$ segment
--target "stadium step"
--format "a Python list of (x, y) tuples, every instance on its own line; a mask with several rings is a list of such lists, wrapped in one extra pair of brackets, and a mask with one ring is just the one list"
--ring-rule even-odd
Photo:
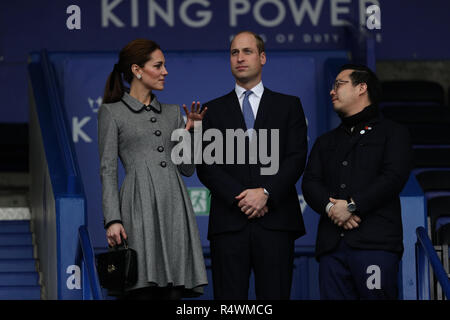
[(0, 300), (39, 300), (40, 298), (41, 290), (40, 286), (0, 286)]
[(33, 259), (0, 259), (0, 273), (7, 272), (32, 272), (36, 270), (35, 264), (35, 260)]
[(21, 245), (19, 246), (0, 246), (0, 259), (32, 259), (33, 257), (33, 249), (32, 245)]
[(15, 245), (30, 245), (32, 244), (32, 240), (31, 233), (29, 232), (27, 233), (11, 233), (1, 234), (0, 232), (0, 245), (2, 246)]
[(29, 221), (25, 220), (23, 221), (1, 221), (0, 226), (0, 234), (11, 233), (29, 233), (30, 231)]
[(4, 272), (0, 273), (0, 287), (3, 286), (30, 286), (39, 285), (39, 277), (36, 271), (32, 272)]
[(29, 220), (0, 220), (0, 300), (39, 300), (41, 296), (41, 288), (39, 284), (39, 275), (36, 269), (36, 264), (33, 253), (32, 235), (30, 229), (30, 224)]

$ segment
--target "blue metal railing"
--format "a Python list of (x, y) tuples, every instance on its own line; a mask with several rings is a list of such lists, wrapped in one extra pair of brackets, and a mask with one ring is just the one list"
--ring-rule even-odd
[[(61, 100), (57, 85), (57, 79), (48, 54), (46, 50), (41, 50), (41, 64), (44, 75), (44, 79), (49, 97), (51, 111), (54, 123), (58, 131), (58, 142), (62, 151), (64, 163), (67, 178), (66, 187), (68, 193), (81, 193), (85, 201), (86, 198), (82, 186), (80, 171), (76, 160), (75, 149), (71, 142), (72, 138), (68, 127), (67, 116)], [(103, 299), (102, 291), (99, 283), (95, 263), (95, 256), (93, 248), (86, 225), (81, 225), (78, 230), (79, 240), (79, 244), (82, 254), (83, 278), (83, 299), (90, 299), (99, 300)], [(85, 222), (88, 220), (85, 214)]]
[[(102, 291), (97, 274), (94, 251), (91, 242), (87, 228), (85, 225), (79, 227), (79, 237), (80, 245), (82, 252), (82, 262), (84, 266), (83, 270), (85, 271), (88, 278), (88, 282), (84, 283), (83, 292), (84, 297), (92, 295), (93, 300), (103, 300), (103, 296)], [(87, 285), (89, 282), (89, 288)]]
[[(42, 214), (35, 217), (39, 239), (38, 248), (39, 256), (52, 257), (52, 259), (46, 259), (44, 277), (49, 288), (57, 288), (48, 292), (48, 299), (103, 299), (95, 266), (95, 255), (87, 229), (86, 198), (72, 139), (70, 127), (58, 87), (57, 79), (52, 62), (46, 50), (42, 50), (39, 54), (34, 54), (34, 59), (29, 65), (31, 101), (35, 102), (36, 107), (32, 109), (36, 111), (34, 126), (36, 137), (42, 135), (43, 154), (38, 154), (38, 159), (44, 159), (39, 163), (33, 162), (35, 185), (33, 189), (34, 194), (33, 211)], [(42, 191), (41, 171), (48, 170), (51, 181), (51, 190), (55, 204), (53, 211), (42, 204), (42, 192), (47, 192), (47, 187)], [(82, 268), (82, 286), (77, 285), (76, 281), (70, 280), (71, 288), (65, 285), (69, 278), (76, 279), (77, 269), (73, 266)], [(39, 139), (35, 138), (33, 146), (39, 146)], [(67, 270), (75, 270), (73, 274), (68, 277)], [(81, 256), (81, 261), (76, 260)]]
[[(46, 50), (42, 50), (41, 55), (41, 64), (44, 75), (44, 79), (49, 97), (51, 111), (54, 123), (58, 131), (58, 142), (62, 151), (63, 159), (67, 177), (66, 186), (68, 193), (81, 193), (85, 202), (86, 199), (82, 185), (81, 175), (76, 158), (75, 149), (72, 143), (72, 139), (68, 125), (67, 118), (59, 93), (57, 83), (57, 78), (48, 54)], [(102, 291), (99, 283), (95, 263), (95, 255), (86, 224), (80, 226), (78, 230), (79, 240), (79, 244), (82, 254), (82, 259), (81, 261), (83, 273), (83, 299), (90, 299), (99, 300), (103, 299)], [(87, 217), (85, 212), (85, 224), (87, 221)]]
[(64, 164), (67, 174), (67, 178), (66, 185), (68, 193), (74, 193), (79, 191), (79, 171), (75, 159), (73, 148), (70, 144), (71, 138), (69, 134), (69, 130), (67, 127), (67, 118), (61, 101), (56, 82), (56, 77), (47, 52), (46, 50), (41, 50), (41, 62), (42, 70), (47, 91), (49, 98), (49, 103), (54, 124), (56, 127), (58, 134), (57, 140), (62, 151)]
[[(419, 254), (425, 254), (429, 261), (438, 281), (441, 286), (444, 293), (448, 300), (450, 297), (450, 281), (446, 272), (443, 267), (441, 262), (427, 234), (426, 230), (422, 227), (418, 227), (416, 230), (418, 241), (418, 246)], [(421, 290), (424, 288), (419, 288), (419, 299), (423, 294)], [(427, 275), (422, 275), (421, 272), (418, 272), (418, 277), (429, 276)], [(418, 282), (420, 285), (423, 281), (418, 280)]]

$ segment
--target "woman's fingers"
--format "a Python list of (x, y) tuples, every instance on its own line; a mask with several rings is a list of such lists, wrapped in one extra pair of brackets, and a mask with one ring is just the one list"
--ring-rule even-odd
[(191, 113), (195, 113), (199, 114), (200, 113), (201, 105), (199, 101), (195, 102), (194, 100), (191, 105)]
[(122, 226), (121, 232), (122, 238), (126, 240), (127, 239), (127, 235), (124, 228)]
[(122, 224), (118, 223), (115, 223), (109, 227), (106, 233), (107, 239), (108, 244), (111, 246), (120, 245), (122, 242), (121, 238), (126, 239), (127, 239), (127, 235), (124, 228)]
[(112, 247), (114, 246), (114, 241), (113, 241), (108, 238), (107, 241), (109, 246)]

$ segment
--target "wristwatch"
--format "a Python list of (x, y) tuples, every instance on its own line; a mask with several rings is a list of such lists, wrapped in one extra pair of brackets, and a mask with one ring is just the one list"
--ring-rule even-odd
[(268, 198), (269, 196), (269, 192), (264, 188), (263, 187), (263, 191), (265, 195), (267, 195)]
[(355, 202), (351, 201), (351, 202), (347, 204), (347, 209), (350, 213), (354, 213), (356, 210), (357, 209), (356, 206)]

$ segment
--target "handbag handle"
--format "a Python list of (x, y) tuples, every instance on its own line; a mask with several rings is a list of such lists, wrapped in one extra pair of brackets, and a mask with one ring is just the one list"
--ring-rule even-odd
[(122, 245), (124, 247), (124, 249), (128, 249), (128, 244), (127, 240), (122, 237), (122, 236), (121, 234), (121, 239), (122, 243), (119, 245), (117, 244), (113, 247), (111, 247), (115, 250), (119, 250)]
[(124, 248), (127, 249), (128, 249), (128, 243), (126, 239), (122, 239)]

